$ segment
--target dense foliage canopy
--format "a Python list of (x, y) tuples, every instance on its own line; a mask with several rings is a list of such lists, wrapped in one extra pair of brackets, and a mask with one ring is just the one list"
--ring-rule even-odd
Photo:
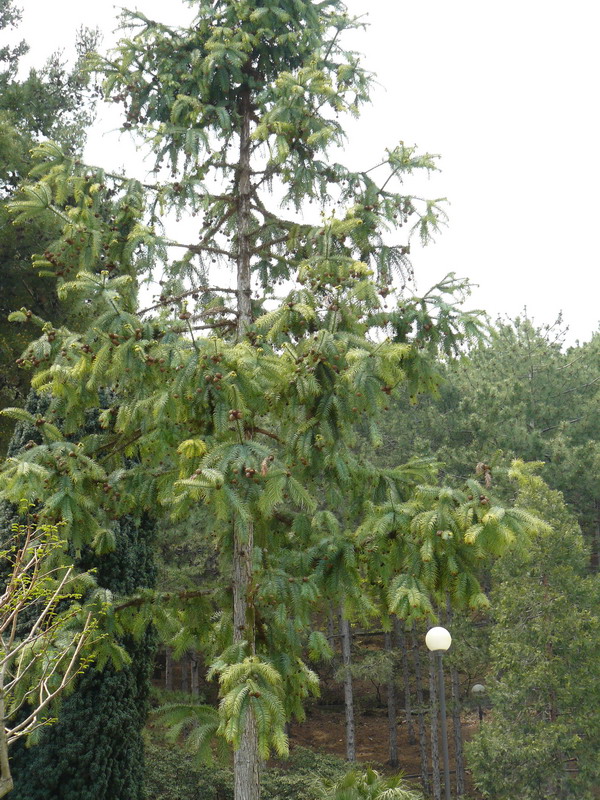
[[(500, 645), (518, 648), (517, 621), (523, 610), (514, 588), (553, 553), (559, 539), (539, 518), (561, 505), (515, 456), (547, 460), (549, 480), (581, 507), (582, 522), (590, 532), (596, 518), (595, 341), (576, 364), (525, 320), (497, 327), (488, 341), (481, 341), (482, 316), (462, 309), (469, 285), (451, 275), (422, 297), (412, 296), (409, 255), (411, 235), (426, 243), (445, 220), (443, 201), (413, 197), (404, 186), (415, 172), (436, 170), (436, 158), (401, 142), (358, 171), (335, 161), (336, 147), (344, 142), (343, 114), (357, 114), (368, 99), (371, 79), (355, 53), (344, 50), (344, 32), (360, 26), (339, 0), (193, 0), (190, 25), (171, 27), (134, 12), (123, 13), (124, 37), (113, 54), (92, 58), (107, 98), (125, 106), (124, 130), (138, 133), (156, 159), (151, 183), (83, 164), (66, 132), (43, 128), (32, 100), (24, 137), (48, 135), (6, 180), (20, 191), (7, 205), (15, 227), (45, 242), (32, 259), (36, 271), (56, 289), (61, 308), (16, 303), (10, 318), (29, 344), (17, 363), (31, 374), (36, 397), (23, 409), (17, 391), (4, 416), (21, 422), (2, 470), (2, 496), (13, 505), (26, 497), (44, 524), (59, 524), (80, 570), (94, 569), (89, 598), (103, 597), (107, 656), (84, 676), (45, 745), (18, 756), (35, 765), (20, 797), (33, 800), (48, 791), (79, 800), (93, 783), (96, 798), (142, 798), (139, 729), (144, 717), (153, 628), (176, 654), (199, 650), (220, 693), (220, 705), (183, 702), (163, 711), (176, 732), (209, 760), (215, 740), (233, 750), (235, 800), (258, 800), (261, 760), (288, 753), (286, 723), (304, 717), (306, 698), (318, 692), (318, 677), (309, 663), (332, 655), (320, 621), (335, 606), (345, 619), (376, 620), (389, 632), (393, 613), (406, 625), (461, 609), (468, 616), (489, 614), (488, 584), (498, 582), (490, 663), (501, 663)], [(539, 592), (536, 579), (525, 583), (532, 595), (556, 592), (556, 610), (568, 582), (577, 598), (592, 596), (597, 584), (582, 574), (583, 548), (573, 525), (556, 523), (580, 559)], [(174, 521), (194, 569), (170, 568), (168, 585), (153, 587), (152, 523), (158, 516), (165, 551)], [(575, 702), (576, 693), (560, 699), (544, 663), (536, 662), (534, 685), (521, 680), (521, 706), (537, 724), (546, 712)], [(474, 764), (498, 742), (525, 741), (513, 732), (507, 681), (497, 680), (495, 721), (472, 748)], [(352, 774), (327, 789), (334, 796), (411, 796), (403, 787), (372, 772)], [(543, 753), (586, 754), (565, 739), (580, 736), (580, 720), (549, 727), (555, 743)], [(192, 242), (169, 237), (169, 213), (189, 220)], [(566, 782), (544, 772), (544, 792), (563, 792)], [(557, 696), (530, 703), (539, 679)], [(594, 627), (593, 615), (577, 617), (582, 637)], [(85, 754), (91, 737), (103, 741), (94, 759)], [(153, 300), (141, 301), (153, 279), (161, 286)], [(576, 397), (582, 414), (568, 415)], [(557, 622), (546, 618), (538, 636)], [(568, 373), (574, 383), (555, 388)], [(101, 714), (91, 707), (103, 697)], [(64, 769), (74, 777), (66, 789)]]

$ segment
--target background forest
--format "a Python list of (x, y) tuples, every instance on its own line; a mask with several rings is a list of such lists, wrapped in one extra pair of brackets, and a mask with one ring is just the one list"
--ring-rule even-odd
[[(371, 79), (355, 53), (344, 50), (343, 31), (360, 27), (338, 0), (194, 0), (197, 18), (190, 29), (173, 29), (127, 11), (120, 48), (109, 56), (98, 55), (98, 34), (82, 31), (74, 67), (57, 57), (22, 80), (17, 72), (25, 43), (0, 49), (0, 225), (2, 404), (1, 546), (3, 591), (0, 620), (0, 794), (23, 800), (178, 800), (182, 798), (441, 798), (438, 701), (433, 659), (424, 646), (425, 631), (439, 622), (454, 635), (446, 666), (453, 797), (592, 800), (600, 784), (600, 695), (597, 690), (596, 643), (600, 635), (600, 530), (599, 443), (600, 339), (565, 347), (562, 320), (543, 326), (526, 316), (492, 322), (468, 308), (469, 283), (450, 276), (421, 297), (413, 292), (410, 237), (428, 242), (446, 217), (443, 204), (408, 194), (412, 175), (437, 169), (436, 158), (399, 143), (355, 173), (329, 156), (343, 140), (343, 114), (357, 114), (368, 101)], [(123, 130), (136, 131), (156, 161), (147, 184), (82, 162), (84, 136), (100, 99), (124, 105)], [(178, 242), (167, 234), (169, 214), (197, 221), (194, 242)], [(0, 0), (0, 28), (18, 27), (19, 10), (10, 0)], [(49, 619), (38, 614), (47, 597), (57, 597)], [(159, 293), (148, 301), (150, 280), (161, 282)]]

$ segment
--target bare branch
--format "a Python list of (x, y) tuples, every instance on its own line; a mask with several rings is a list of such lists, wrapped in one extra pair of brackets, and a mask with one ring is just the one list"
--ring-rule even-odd
[(220, 327), (226, 327), (235, 328), (236, 324), (235, 321), (229, 320), (222, 320), (224, 321), (215, 322), (211, 324), (195, 326), (193, 326), (193, 330), (208, 330)]
[[(78, 603), (62, 612), (65, 602), (79, 599), (70, 586), (74, 577), (74, 566), (47, 567), (48, 560), (54, 551), (64, 547), (55, 527), (47, 526), (37, 529), (29, 524), (18, 526), (13, 538), (0, 552), (1, 560), (12, 568), (0, 600), (0, 640), (2, 656), (0, 660), (0, 798), (12, 791), (13, 781), (10, 770), (9, 746), (51, 720), (46, 719), (47, 710), (87, 665), (87, 660), (82, 658), (84, 648), (91, 643), (98, 622), (91, 610), (79, 625), (74, 626), (81, 611)], [(24, 613), (32, 619), (24, 634), (17, 633), (19, 617)]]

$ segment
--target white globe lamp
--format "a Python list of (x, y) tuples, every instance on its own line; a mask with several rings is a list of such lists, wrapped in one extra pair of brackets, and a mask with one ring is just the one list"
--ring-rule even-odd
[(427, 633), (425, 639), (426, 645), (431, 652), (438, 652), (440, 651), (445, 652), (450, 648), (452, 640), (451, 634), (443, 627), (438, 626), (430, 629)]

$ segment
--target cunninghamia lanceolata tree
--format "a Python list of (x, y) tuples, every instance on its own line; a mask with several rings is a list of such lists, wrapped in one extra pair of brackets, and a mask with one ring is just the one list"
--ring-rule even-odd
[[(515, 542), (525, 540), (531, 532), (546, 530), (545, 523), (522, 508), (507, 507), (476, 479), (469, 479), (462, 490), (432, 485), (418, 485), (407, 501), (391, 494), (385, 504), (368, 507), (358, 535), (365, 550), (367, 574), (374, 589), (382, 595), (382, 605), (408, 622), (427, 616), (435, 616), (434, 602), (442, 609), (448, 599), (455, 607), (476, 610), (489, 608), (489, 601), (480, 584), (483, 569), (489, 565), (490, 556), (500, 556)], [(514, 483), (521, 473), (516, 463), (511, 472)]]
[[(37, 266), (56, 275), (61, 298), (83, 302), (94, 318), (85, 330), (56, 329), (22, 311), (14, 320), (42, 326), (42, 335), (23, 356), (23, 365), (35, 368), (34, 387), (51, 399), (47, 414), (30, 418), (45, 440), (5, 465), (5, 495), (34, 497), (44, 518), (65, 520), (75, 547), (114, 548), (110, 519), (162, 505), (183, 518), (200, 502), (206, 510), (207, 534), (216, 537), (227, 579), (217, 586), (171, 594), (180, 630), (173, 643), (183, 651), (193, 642), (214, 659), (211, 673), (219, 677), (222, 699), (218, 716), (199, 712), (200, 740), (216, 731), (234, 746), (235, 800), (258, 798), (260, 756), (288, 751), (282, 723), (293, 714), (302, 715), (302, 698), (315, 689), (315, 677), (301, 657), (310, 628), (310, 612), (337, 576), (346, 596), (363, 605), (352, 537), (369, 489), (380, 493), (406, 486), (406, 471), (380, 470), (356, 456), (357, 426), (364, 419), (374, 445), (379, 439), (377, 421), (399, 386), (414, 394), (436, 390), (435, 361), (441, 349), (451, 353), (478, 330), (477, 316), (458, 311), (455, 297), (467, 287), (450, 277), (424, 299), (411, 298), (406, 288), (408, 239), (393, 243), (397, 228), (407, 223), (426, 242), (444, 219), (440, 204), (403, 194), (402, 181), (416, 170), (435, 170), (435, 159), (402, 144), (387, 151), (376, 167), (354, 172), (329, 159), (328, 149), (344, 140), (339, 114), (355, 113), (368, 98), (369, 80), (356, 55), (343, 50), (343, 32), (357, 27), (340, 0), (196, 0), (191, 26), (175, 29), (131, 12), (124, 16), (133, 33), (110, 58), (96, 61), (106, 75), (106, 93), (127, 108), (126, 129), (136, 128), (156, 154), (156, 184), (140, 184), (76, 162), (49, 143), (38, 148), (34, 180), (13, 208), (19, 220), (50, 213), (65, 223), (54, 263), (40, 256)], [(164, 611), (147, 591), (116, 605), (113, 619), (135, 628)], [(196, 241), (184, 244), (166, 238), (158, 214), (169, 209), (199, 217)], [(138, 278), (151, 267), (161, 271), (162, 293), (152, 307), (138, 310)], [(70, 442), (97, 401), (99, 387), (109, 387), (119, 400), (107, 401), (99, 413), (101, 430)], [(236, 287), (216, 288), (212, 261), (235, 267)], [(321, 216), (304, 223), (297, 211), (319, 205)], [(322, 636), (308, 638), (315, 656), (326, 650)], [(101, 212), (109, 199), (117, 210), (107, 222)], [(168, 162), (172, 179), (163, 183), (161, 165)]]

